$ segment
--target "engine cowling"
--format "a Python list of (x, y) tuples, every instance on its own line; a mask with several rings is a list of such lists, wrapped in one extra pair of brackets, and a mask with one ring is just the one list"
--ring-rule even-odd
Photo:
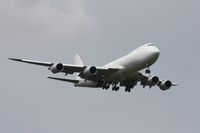
[(148, 86), (151, 88), (153, 86), (157, 85), (159, 82), (159, 78), (156, 76), (151, 76), (149, 77), (148, 78), (148, 79), (144, 81), (141, 82), (141, 85), (143, 85), (143, 87)]
[(64, 67), (62, 63), (57, 63), (53, 64), (49, 69), (51, 70), (51, 72), (55, 74), (56, 73), (57, 73), (61, 72), (64, 68)]
[(156, 76), (151, 76), (151, 78), (150, 76), (146, 82), (146, 85), (153, 86), (158, 84), (159, 82), (159, 78)]
[(160, 82), (162, 83), (159, 84), (160, 89), (164, 91), (170, 89), (172, 85), (172, 82), (168, 80), (164, 80)]
[(94, 66), (90, 66), (86, 68), (83, 72), (85, 76), (92, 76), (96, 74), (97, 74), (97, 68)]

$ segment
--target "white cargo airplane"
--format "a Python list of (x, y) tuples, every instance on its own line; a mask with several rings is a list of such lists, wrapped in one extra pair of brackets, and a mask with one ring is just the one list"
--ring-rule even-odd
[(148, 43), (136, 49), (129, 54), (110, 63), (106, 65), (101, 67), (91, 66), (85, 66), (78, 54), (74, 58), (74, 65), (70, 64), (54, 63), (29, 60), (21, 59), (9, 58), (10, 60), (28, 63), (36, 65), (45, 66), (49, 68), (52, 73), (57, 73), (62, 72), (67, 75), (77, 73), (77, 79), (58, 78), (54, 77), (49, 77), (47, 78), (57, 80), (74, 83), (74, 87), (87, 87), (102, 88), (107, 90), (112, 84), (112, 91), (119, 91), (120, 86), (124, 86), (126, 92), (130, 92), (133, 87), (139, 82), (143, 87), (147, 86), (151, 87), (157, 85), (162, 91), (170, 89), (173, 86), (178, 86), (174, 84), (169, 80), (161, 80), (156, 76), (148, 76), (138, 72), (146, 68), (145, 74), (150, 74), (150, 70), (149, 67), (154, 64), (157, 60), (159, 56), (160, 52), (158, 48), (151, 43)]

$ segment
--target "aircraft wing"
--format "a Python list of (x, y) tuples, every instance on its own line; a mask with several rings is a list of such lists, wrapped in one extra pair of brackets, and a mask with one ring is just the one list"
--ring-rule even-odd
[(133, 73), (129, 78), (125, 80), (120, 83), (122, 87), (123, 86), (128, 86), (130, 84), (136, 85), (138, 82), (141, 82), (141, 84), (146, 84), (144, 83), (148, 80), (148, 76), (141, 74), (143, 73), (137, 72), (135, 73)]
[(143, 87), (148, 86), (150, 89), (152, 86), (156, 86), (156, 85), (162, 90), (166, 90), (170, 88), (172, 87), (170, 86), (178, 86), (178, 84), (173, 83), (169, 80), (161, 80), (156, 76), (151, 76), (145, 75), (139, 72), (134, 73), (129, 79), (128, 79), (120, 83), (121, 86), (127, 86), (131, 85), (133, 88), (139, 81), (141, 86), (142, 85)]
[[(36, 61), (32, 60), (21, 59), (11, 58), (7, 58), (14, 61), (26, 63), (31, 64), (42, 66), (48, 67), (50, 71), (51, 70), (54, 73), (62, 72), (66, 74), (81, 73), (78, 75), (82, 78), (91, 80), (96, 81), (96, 80), (102, 78), (100, 77), (105, 77), (118, 71), (120, 69), (118, 68), (109, 68), (95, 67), (95, 68), (97, 72), (98, 73), (94, 76), (95, 75), (89, 76), (84, 73), (84, 70), (88, 69), (86, 68), (90, 68), (90, 66), (86, 66), (70, 64), (53, 63), (49, 62)], [(60, 69), (59, 67), (60, 64)]]
[[(25, 63), (32, 64), (36, 65), (49, 67), (49, 68), (55, 64), (57, 63), (45, 62), (31, 60), (21, 59), (11, 58), (7, 58), (14, 61), (21, 62)], [(63, 69), (64, 70), (60, 71), (68, 74), (73, 74), (75, 72), (79, 72), (83, 70), (85, 68), (82, 66), (77, 65), (63, 64)]]
[(53, 65), (53, 63), (47, 62), (36, 61), (23, 59), (9, 58), (8, 59), (15, 61), (27, 63), (37, 65), (51, 67), (49, 66)]

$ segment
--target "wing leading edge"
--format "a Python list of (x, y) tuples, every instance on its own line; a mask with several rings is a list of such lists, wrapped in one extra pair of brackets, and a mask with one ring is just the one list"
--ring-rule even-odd
[(67, 74), (73, 74), (75, 72), (80, 72), (86, 68), (84, 66), (76, 65), (66, 64), (56, 63), (46, 62), (31, 60), (22, 59), (12, 58), (7, 58), (14, 61), (26, 63), (36, 65), (49, 67), (50, 70), (53, 69), (52, 67), (57, 64), (62, 65), (63, 68), (58, 72), (63, 72)]
[[(26, 63), (36, 65), (48, 67), (50, 71), (51, 70), (54, 73), (62, 72), (66, 74), (66, 75), (69, 74), (80, 73), (79, 76), (84, 79), (88, 79), (87, 75), (84, 74), (84, 70), (88, 68), (90, 68), (90, 66), (83, 66), (83, 64), (78, 65), (74, 64), (66, 64), (56, 63), (46, 62), (31, 60), (23, 59), (11, 58), (7, 58), (14, 61)], [(98, 73), (97, 74), (95, 77), (105, 77), (118, 71), (120, 69), (118, 68), (107, 68), (99, 67), (95, 67)], [(94, 80), (92, 76), (90, 80), (97, 81), (95, 80), (100, 78), (95, 78)], [(59, 70), (54, 70), (57, 69)]]

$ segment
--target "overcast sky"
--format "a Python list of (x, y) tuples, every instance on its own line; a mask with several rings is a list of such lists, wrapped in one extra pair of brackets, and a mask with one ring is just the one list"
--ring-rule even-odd
[[(169, 0), (165, 1), (159, 0), (127, 0), (123, 1), (117, 0), (35, 0), (0, 0), (0, 58), (1, 64), (0, 75), (0, 132), (5, 133), (64, 133), (68, 132), (83, 133), (120, 133), (124, 132), (133, 133), (189, 133), (200, 133), (200, 106), (199, 71), (200, 65), (199, 61), (200, 53), (200, 18), (199, 14), (200, 10), (200, 2), (197, 0)], [(169, 79), (181, 85), (164, 92), (157, 87), (150, 89), (138, 86), (130, 93), (125, 93), (123, 89), (117, 92), (113, 92), (110, 90), (83, 88), (74, 88), (72, 84), (49, 80), (45, 77), (50, 76), (55, 76), (47, 68), (14, 62), (7, 60), (8, 57), (13, 57), (55, 62), (73, 63), (73, 56), (79, 52), (85, 64), (101, 66), (113, 60), (130, 52), (139, 46), (149, 42), (153, 42), (160, 49), (161, 53), (160, 57), (156, 64), (151, 67), (152, 73), (158, 76), (162, 79)], [(58, 74), (57, 77), (64, 77), (64, 74)]]

